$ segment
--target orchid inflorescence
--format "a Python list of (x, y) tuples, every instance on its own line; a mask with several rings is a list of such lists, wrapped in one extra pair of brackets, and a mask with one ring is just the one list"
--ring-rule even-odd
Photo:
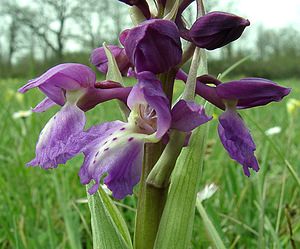
[[(82, 184), (95, 183), (88, 191), (92, 195), (97, 191), (104, 175), (104, 182), (112, 192), (114, 198), (121, 199), (133, 193), (133, 187), (140, 182), (142, 170), (145, 144), (168, 144), (172, 131), (177, 130), (186, 136), (185, 146), (188, 146), (188, 141), (193, 129), (210, 121), (212, 117), (206, 115), (204, 107), (191, 100), (181, 99), (172, 104), (173, 87), (175, 78), (186, 82), (189, 76), (180, 67), (185, 62), (182, 41), (186, 39), (186, 44), (203, 49), (213, 50), (221, 47), (239, 38), (246, 27), (251, 24), (248, 20), (232, 14), (221, 12), (212, 12), (198, 18), (189, 29), (185, 24), (182, 13), (194, 0), (181, 1), (176, 15), (169, 19), (161, 19), (162, 12), (151, 13), (146, 0), (120, 0), (144, 15), (145, 19), (134, 28), (124, 31), (119, 35), (122, 46), (110, 45), (97, 48), (91, 53), (91, 62), (102, 73), (106, 75), (113, 65), (108, 58), (111, 54), (121, 76), (130, 77), (137, 82), (133, 87), (124, 87), (123, 83), (110, 80), (97, 82), (95, 73), (88, 66), (74, 63), (66, 63), (55, 66), (37, 78), (30, 81), (18, 91), (22, 93), (36, 87), (46, 95), (45, 99), (34, 108), (32, 112), (43, 112), (55, 105), (61, 106), (60, 110), (50, 119), (41, 132), (36, 147), (36, 157), (26, 165), (39, 166), (44, 169), (56, 168), (60, 164), (65, 164), (68, 160), (81, 153), (86, 157), (78, 174)], [(259, 165), (254, 153), (256, 147), (249, 131), (237, 110), (265, 105), (273, 101), (279, 101), (290, 92), (289, 88), (283, 87), (269, 80), (260, 78), (246, 78), (223, 83), (218, 79), (208, 75), (202, 75), (196, 78), (195, 93), (215, 106), (225, 111), (219, 118), (218, 134), (223, 145), (230, 157), (242, 165), (245, 175), (250, 176), (250, 170), (259, 171)], [(86, 120), (85, 113), (100, 104), (113, 99), (119, 100), (128, 109), (127, 121), (116, 121), (104, 123), (85, 129)], [(160, 0), (157, 5), (163, 9), (166, 5), (166, 1)]]

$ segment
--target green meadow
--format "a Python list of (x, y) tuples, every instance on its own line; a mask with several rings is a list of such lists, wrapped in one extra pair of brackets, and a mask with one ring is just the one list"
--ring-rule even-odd
[[(251, 178), (245, 177), (241, 166), (230, 159), (219, 141), (217, 133), (217, 117), (221, 112), (215, 109), (212, 114), (216, 117), (211, 121), (201, 182), (201, 189), (207, 184), (214, 183), (218, 186), (218, 191), (209, 199), (202, 202), (206, 211), (227, 248), (300, 248), (300, 107), (295, 106), (293, 112), (287, 112), (287, 103), (291, 98), (300, 99), (300, 80), (288, 79), (277, 82), (293, 89), (292, 93), (280, 103), (272, 103), (266, 106), (240, 112), (252, 133), (257, 146), (256, 154), (260, 163), (261, 170), (257, 173), (252, 172)], [(78, 172), (83, 160), (82, 155), (55, 169), (46, 171), (39, 168), (28, 168), (24, 165), (34, 157), (35, 146), (39, 133), (47, 121), (59, 108), (55, 106), (45, 113), (33, 114), (26, 118), (13, 119), (13, 114), (21, 110), (28, 110), (36, 105), (44, 97), (35, 89), (24, 95), (17, 93), (17, 89), (27, 81), (25, 80), (7, 79), (0, 81), (0, 194), (0, 249), (32, 249), (37, 248), (48, 249), (79, 249), (92, 248), (89, 208), (86, 202), (86, 191), (79, 181)], [(113, 120), (120, 116), (116, 101), (100, 105), (87, 113), (87, 127), (105, 121)], [(206, 248), (213, 248), (209, 234), (197, 210), (191, 247), (195, 249)], [(136, 202), (135, 197), (127, 197), (124, 201), (115, 203), (123, 213), (131, 232), (133, 231)], [(265, 131), (278, 125), (281, 129), (279, 134), (266, 135)], [(182, 85), (176, 82), (176, 96), (180, 93)]]

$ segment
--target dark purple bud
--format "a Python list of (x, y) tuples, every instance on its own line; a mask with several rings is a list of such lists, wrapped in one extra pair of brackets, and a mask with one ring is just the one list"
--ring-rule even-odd
[(138, 26), (130, 30), (127, 35), (125, 42), (125, 49), (130, 61), (134, 64), (137, 72), (150, 71), (155, 74), (163, 73), (169, 71), (173, 67), (180, 63), (182, 57), (182, 53), (180, 37), (178, 29), (174, 22), (166, 20), (155, 19), (144, 22)]
[(149, 6), (146, 0), (119, 0), (119, 1), (129, 5), (131, 6), (135, 6), (140, 9), (140, 10), (147, 19), (150, 19), (151, 18), (151, 14), (149, 8)]
[(189, 36), (196, 46), (210, 50), (216, 49), (226, 45), (231, 42), (239, 38), (242, 34), (245, 28), (250, 25), (249, 20), (243, 18), (232, 14), (221, 12), (211, 12), (200, 18), (193, 24), (189, 32)]
[[(120, 71), (123, 76), (126, 76), (129, 68), (130, 67), (132, 66), (125, 52), (125, 49), (114, 45), (109, 45), (108, 47), (115, 58)], [(103, 47), (101, 47), (93, 50), (90, 59), (91, 63), (96, 66), (99, 71), (106, 74), (108, 70), (108, 60)]]

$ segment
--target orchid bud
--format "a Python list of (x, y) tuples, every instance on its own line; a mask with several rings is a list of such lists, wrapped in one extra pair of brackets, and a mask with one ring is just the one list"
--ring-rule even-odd
[(192, 26), (189, 32), (189, 36), (192, 41), (196, 46), (210, 50), (216, 49), (226, 45), (231, 42), (238, 39), (242, 34), (245, 28), (250, 25), (249, 20), (243, 18), (229, 13), (221, 12), (211, 12), (204, 16), (199, 18)]
[(173, 67), (180, 63), (182, 55), (182, 53), (179, 30), (173, 21), (155, 19), (146, 21), (129, 31), (124, 42), (126, 53), (129, 59), (134, 65), (137, 72), (150, 71), (155, 74), (163, 73), (169, 71)]
[[(112, 54), (115, 58), (119, 69), (122, 75), (126, 77), (129, 68), (131, 67), (131, 63), (129, 61), (124, 49), (114, 45), (110, 45), (108, 46)], [(90, 58), (91, 63), (96, 66), (99, 71), (105, 74), (107, 73), (108, 69), (108, 59), (106, 55), (105, 51), (103, 47), (101, 47), (93, 50), (93, 51)]]

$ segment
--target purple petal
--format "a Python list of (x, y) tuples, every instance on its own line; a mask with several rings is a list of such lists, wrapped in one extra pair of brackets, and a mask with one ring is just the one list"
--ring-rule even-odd
[(162, 89), (160, 81), (156, 77), (153, 73), (149, 72), (142, 72), (137, 75), (138, 82), (133, 88), (128, 97), (127, 103), (130, 109), (133, 109), (137, 104), (148, 105), (154, 109), (157, 117), (157, 130), (156, 137), (160, 138), (167, 132), (170, 127), (171, 121), (171, 116), (170, 112), (169, 101)]
[(59, 105), (63, 105), (65, 102), (65, 91), (72, 90), (70, 91), (86, 88), (93, 87), (95, 83), (96, 79), (95, 73), (88, 67), (82, 64), (68, 63), (58, 65), (50, 69), (38, 78), (31, 80), (24, 86), (19, 89), (19, 92), (24, 93), (30, 89), (37, 87), (43, 92), (52, 100)]
[(97, 139), (87, 147), (84, 153), (86, 157), (84, 162), (80, 170), (79, 174), (82, 184), (87, 184), (92, 180), (96, 181), (94, 185), (89, 191), (90, 194), (94, 194), (98, 188), (102, 177), (105, 173), (109, 174), (105, 177), (104, 182), (113, 193), (113, 196), (118, 199), (123, 199), (127, 194), (132, 194), (133, 188), (140, 180), (142, 165), (144, 143), (142, 139), (135, 138), (133, 133), (127, 131), (128, 127), (123, 122), (123, 127), (118, 126), (108, 130), (106, 132), (101, 138)]
[(129, 31), (125, 40), (125, 50), (130, 60), (134, 65), (137, 72), (150, 71), (156, 74), (165, 72), (180, 63), (182, 55), (181, 45), (179, 32), (174, 22), (166, 20), (157, 19), (153, 19), (144, 22), (138, 26)]
[[(81, 142), (76, 140), (76, 135), (82, 132), (85, 124), (85, 117), (84, 112), (74, 105), (67, 104), (61, 108), (61, 109), (55, 116), (50, 119), (41, 132), (36, 147), (36, 157), (30, 162), (26, 165), (35, 166), (39, 165), (39, 166), (45, 169), (56, 168), (58, 164), (64, 164), (68, 160), (80, 152), (75, 144)], [(72, 137), (72, 143), (68, 142)]]
[[(129, 68), (132, 66), (125, 52), (125, 49), (117, 46), (111, 45), (108, 46), (108, 47), (112, 54), (115, 58), (119, 69), (123, 76), (126, 76)], [(99, 71), (105, 74), (107, 73), (108, 69), (108, 60), (105, 51), (103, 47), (101, 47), (94, 50), (93, 49), (90, 60), (92, 64), (96, 66)]]
[(204, 107), (193, 102), (189, 101), (180, 100), (173, 108), (171, 113), (172, 117), (172, 121), (171, 128), (186, 132), (190, 132), (191, 131), (197, 127), (211, 120), (212, 118), (213, 117), (209, 117), (205, 114), (205, 110)]
[(224, 147), (227, 151), (231, 158), (242, 164), (245, 175), (250, 176), (249, 168), (251, 168), (256, 172), (260, 169), (256, 158), (254, 154), (256, 147), (254, 142), (249, 131), (245, 125), (242, 119), (236, 111), (232, 110), (226, 110), (219, 118), (219, 123), (218, 130), (220, 139)]
[(43, 112), (47, 110), (53, 106), (57, 104), (56, 103), (52, 101), (52, 100), (47, 97), (39, 103), (36, 107), (31, 110), (34, 112)]
[(196, 20), (196, 21), (190, 29), (189, 36), (192, 40), (196, 46), (210, 50), (222, 47), (231, 42), (239, 38), (242, 34), (245, 28), (250, 25), (250, 22), (246, 19), (240, 17), (229, 13), (219, 12), (211, 12)]
[(241, 109), (253, 107), (258, 106), (265, 105), (273, 101), (280, 101), (285, 96), (289, 94), (291, 90), (290, 88), (283, 87), (269, 80), (260, 78), (246, 78), (236, 81), (232, 81), (218, 85), (216, 89), (219, 97), (223, 99), (238, 99), (238, 108)]

